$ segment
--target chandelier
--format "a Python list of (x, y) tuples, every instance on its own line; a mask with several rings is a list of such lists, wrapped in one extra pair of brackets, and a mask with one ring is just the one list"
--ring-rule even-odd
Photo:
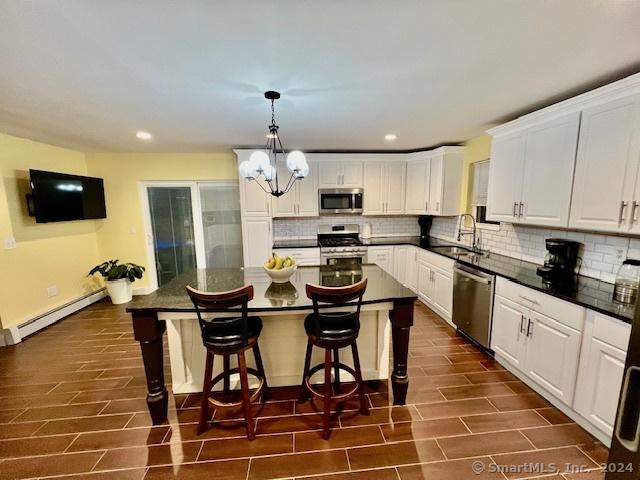
[[(239, 166), (239, 175), (250, 181), (256, 181), (264, 191), (276, 197), (280, 197), (289, 191), (297, 180), (301, 180), (309, 174), (309, 166), (303, 153), (297, 150), (289, 152), (286, 156), (286, 166), (291, 175), (282, 189), (277, 173), (277, 167), (279, 159), (285, 159), (285, 151), (278, 132), (279, 127), (275, 124), (274, 102), (280, 98), (280, 93), (275, 91), (267, 91), (264, 95), (266, 99), (271, 101), (271, 123), (268, 128), (267, 143), (264, 149), (253, 152), (248, 160), (241, 162)], [(264, 182), (258, 181), (262, 177)], [(265, 188), (264, 183), (270, 188)]]

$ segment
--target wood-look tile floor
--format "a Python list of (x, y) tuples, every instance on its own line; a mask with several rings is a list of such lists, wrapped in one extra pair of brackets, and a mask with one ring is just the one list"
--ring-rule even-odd
[[(408, 405), (391, 408), (388, 382), (369, 382), (367, 396), (372, 408), (369, 416), (358, 415), (352, 401), (334, 416), (334, 428), (330, 441), (320, 439), (321, 420), (309, 403), (297, 404), (297, 388), (273, 389), (271, 401), (257, 414), (257, 440), (247, 442), (239, 412), (216, 413), (220, 421), (201, 436), (196, 435), (199, 395), (170, 396), (170, 423), (151, 427), (145, 404), (145, 379), (138, 345), (133, 339), (130, 318), (123, 309), (102, 301), (11, 347), (0, 349), (0, 480), (19, 478), (114, 479), (224, 479), (313, 478), (325, 480), (490, 479), (546, 477), (551, 480), (590, 480), (603, 478), (597, 467), (609, 455), (606, 448), (487, 356), (478, 351), (423, 305), (416, 303), (416, 316), (411, 338)], [(589, 471), (584, 473), (525, 471), (519, 465), (538, 463), (575, 466)], [(486, 469), (476, 476), (471, 469), (475, 461)], [(495, 472), (495, 464), (508, 467), (505, 473)]]

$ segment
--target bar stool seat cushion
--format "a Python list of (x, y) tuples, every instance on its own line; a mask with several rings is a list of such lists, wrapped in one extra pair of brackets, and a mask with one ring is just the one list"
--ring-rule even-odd
[[(322, 342), (341, 342), (353, 340), (357, 339), (358, 333), (357, 324), (351, 316), (347, 316), (343, 313), (322, 313), (320, 321), (320, 333), (318, 340)], [(315, 314), (309, 314), (305, 319), (304, 325), (307, 335), (312, 336), (316, 336), (315, 323)]]
[[(217, 318), (211, 321), (202, 322), (202, 335), (203, 343), (207, 346), (222, 348), (231, 348), (242, 345), (242, 321), (241, 317), (232, 317), (228, 318)], [(258, 337), (262, 329), (262, 321), (260, 317), (256, 316), (248, 317), (247, 332), (249, 338)]]

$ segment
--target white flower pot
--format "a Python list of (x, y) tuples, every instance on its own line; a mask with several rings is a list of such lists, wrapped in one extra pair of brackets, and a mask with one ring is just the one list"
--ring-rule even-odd
[(127, 278), (122, 279), (110, 281), (106, 281), (106, 288), (109, 295), (113, 304), (121, 304), (126, 303), (132, 300), (132, 284)]

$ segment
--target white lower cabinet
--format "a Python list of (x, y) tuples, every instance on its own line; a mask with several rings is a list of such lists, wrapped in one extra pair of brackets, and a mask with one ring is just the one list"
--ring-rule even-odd
[(517, 368), (522, 370), (522, 366), (525, 356), (525, 332), (523, 327), (528, 309), (510, 300), (499, 295), (495, 295), (494, 299), (491, 340), (491, 348), (505, 360)]
[(388, 273), (392, 275), (394, 274), (394, 246), (369, 246), (367, 253), (367, 262), (370, 263), (376, 264)]
[(451, 324), (453, 296), (453, 269), (454, 261), (446, 257), (424, 250), (420, 250), (417, 255), (418, 259), (417, 264), (418, 273), (417, 278), (417, 292), (420, 299), (438, 314)]
[(618, 320), (593, 311), (588, 311), (587, 316), (574, 404), (574, 409), (589, 422), (605, 433), (608, 438), (612, 436), (619, 396), (622, 382), (631, 326)]
[(320, 265), (320, 248), (281, 248), (279, 249), (274, 249), (274, 251), (278, 256), (285, 257), (291, 257), (299, 265)]

